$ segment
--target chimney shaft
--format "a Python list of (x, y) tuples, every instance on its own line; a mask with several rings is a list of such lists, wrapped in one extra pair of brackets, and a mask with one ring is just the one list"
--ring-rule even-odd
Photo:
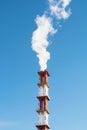
[(48, 91), (49, 87), (48, 82), (48, 77), (50, 76), (47, 70), (42, 71), (38, 72), (39, 76), (39, 80), (40, 79), (38, 84), (39, 90), (39, 96), (38, 94), (37, 98), (39, 102), (39, 107), (37, 111), (38, 113), (38, 124), (36, 126), (38, 130), (48, 130), (49, 129), (48, 120), (49, 113), (48, 106), (48, 102), (50, 99), (48, 95)]

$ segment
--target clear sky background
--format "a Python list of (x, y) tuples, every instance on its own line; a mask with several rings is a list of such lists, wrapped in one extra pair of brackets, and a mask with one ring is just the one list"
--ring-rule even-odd
[[(37, 115), (36, 110), (38, 107), (38, 102), (36, 98), (38, 93), (38, 89), (37, 84), (39, 79), (37, 73), (39, 70), (38, 60), (36, 56), (35, 52), (32, 51), (31, 46), (31, 42), (32, 32), (36, 29), (36, 25), (34, 21), (37, 14), (42, 15), (44, 10), (47, 6), (47, 0), (0, 0), (0, 130), (36, 130), (35, 126), (37, 123)], [(50, 88), (50, 92), (49, 92), (51, 100), (49, 104), (49, 108), (51, 113), (49, 119), (49, 123), (51, 127), (51, 130), (87, 130), (87, 1), (79, 0), (72, 0), (71, 6), (72, 10), (72, 14), (68, 20), (61, 22), (62, 26), (59, 30), (54, 37), (51, 38), (52, 42), (48, 48), (51, 53), (51, 59), (48, 63), (48, 71), (50, 72), (51, 76), (49, 80)]]

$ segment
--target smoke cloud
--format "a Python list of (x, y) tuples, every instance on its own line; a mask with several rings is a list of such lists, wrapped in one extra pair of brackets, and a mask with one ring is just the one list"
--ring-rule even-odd
[(57, 31), (57, 29), (54, 29), (53, 24), (53, 18), (56, 17), (57, 21), (60, 21), (62, 19), (68, 19), (69, 15), (70, 17), (71, 11), (70, 9), (67, 9), (67, 6), (70, 4), (71, 0), (48, 0), (49, 7), (49, 11), (47, 13), (47, 10), (45, 14), (44, 12), (42, 16), (37, 15), (36, 19), (35, 20), (37, 27), (37, 29), (33, 32), (32, 37), (32, 48), (37, 54), (38, 59), (39, 57), (39, 61), (40, 69), (43, 70), (47, 69), (47, 62), (50, 58), (50, 54), (47, 50), (47, 48), (49, 44), (49, 43), (48, 39), (49, 35), (54, 35)]
[(70, 16), (71, 12), (71, 11), (69, 8), (67, 11), (67, 6), (70, 4), (71, 0), (49, 0), (49, 5), (51, 16), (55, 16), (56, 18), (60, 20), (61, 19), (66, 19)]

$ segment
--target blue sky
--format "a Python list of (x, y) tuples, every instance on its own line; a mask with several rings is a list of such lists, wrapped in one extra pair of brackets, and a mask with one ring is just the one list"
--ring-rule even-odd
[[(36, 54), (32, 51), (31, 46), (31, 42), (32, 32), (36, 29), (36, 25), (34, 21), (37, 14), (43, 15), (42, 14), (47, 5), (47, 0), (31, 0), (33, 1), (27, 0), (0, 0), (0, 130), (36, 130), (35, 126), (37, 122), (37, 115), (36, 110), (38, 107), (38, 102), (36, 98), (38, 91), (37, 83), (39, 78), (38, 79), (37, 71), (39, 71), (38, 59), (36, 58)], [(87, 130), (87, 12), (87, 2), (72, 0), (71, 6), (72, 10), (72, 14), (68, 20), (62, 22), (62, 28), (59, 29), (58, 33), (56, 33), (54, 37), (51, 38), (52, 42), (48, 48), (51, 53), (51, 59), (48, 63), (48, 71), (50, 72), (51, 76), (49, 80), (50, 88), (49, 92), (51, 100), (49, 104), (49, 108), (51, 112), (49, 119), (49, 123), (51, 127), (51, 130)]]

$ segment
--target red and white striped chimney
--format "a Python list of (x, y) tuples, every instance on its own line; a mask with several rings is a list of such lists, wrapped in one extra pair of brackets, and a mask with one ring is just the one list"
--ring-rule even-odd
[(38, 130), (48, 130), (50, 128), (48, 122), (49, 111), (48, 108), (48, 101), (50, 100), (48, 92), (49, 89), (48, 78), (50, 76), (47, 70), (43, 71), (38, 72), (38, 73), (40, 80), (38, 84), (39, 92), (37, 98), (39, 102), (39, 107), (37, 111), (38, 115), (38, 122), (36, 126)]

